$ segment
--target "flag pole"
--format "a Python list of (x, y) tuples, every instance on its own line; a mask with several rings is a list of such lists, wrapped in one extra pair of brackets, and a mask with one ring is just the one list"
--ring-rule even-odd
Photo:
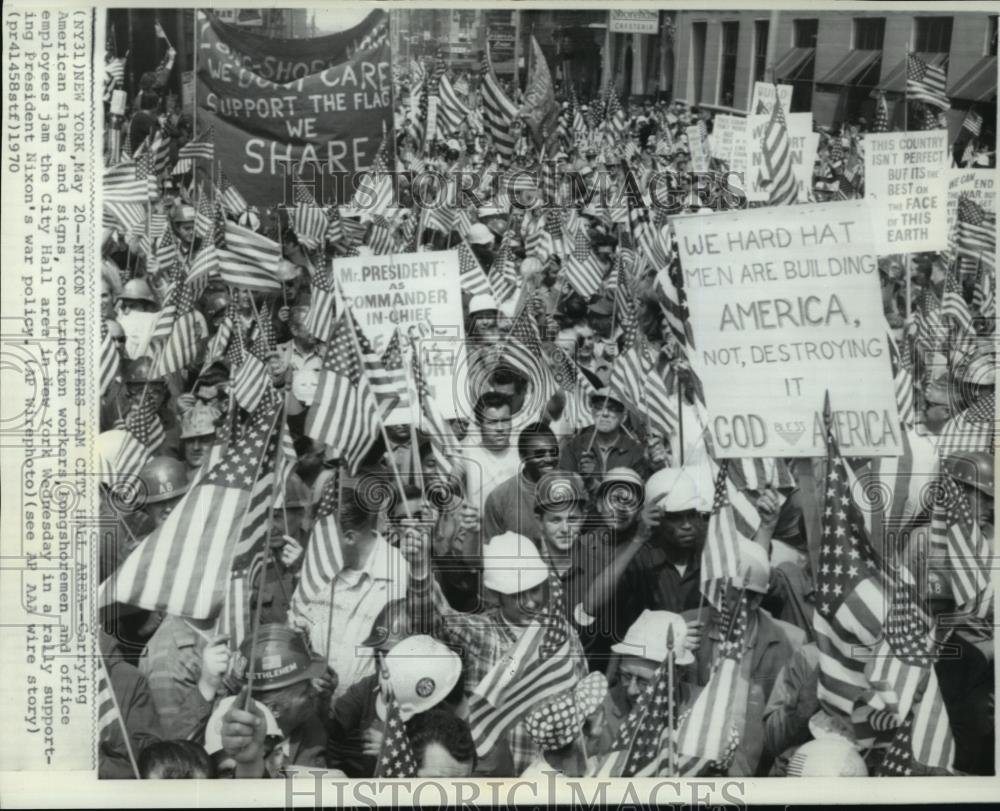
[[(329, 604), (325, 654), (329, 661), (329, 654), (332, 647), (333, 620), (334, 610), (334, 601), (331, 587), (331, 591)], [(342, 502), (343, 481), (341, 460), (338, 458), (334, 474), (335, 478), (335, 485), (337, 494), (336, 505), (336, 514), (339, 514), (340, 509)], [(336, 540), (339, 544), (339, 533)]]
[(119, 702), (111, 681), (110, 676), (106, 663), (106, 656), (102, 653), (100, 656), (103, 675), (107, 685), (109, 695), (112, 701), (115, 713), (124, 741), (128, 758), (135, 777), (137, 779), (142, 779), (139, 770), (130, 739), (129, 733), (120, 709)]
[(667, 665), (668, 687), (667, 741), (668, 751), (668, 771), (671, 777), (676, 771), (674, 736), (675, 730), (674, 684), (675, 676), (675, 654), (674, 649), (675, 641), (673, 624), (668, 625), (667, 638)]
[[(416, 484), (422, 481), (422, 470), (420, 458), (417, 423), (414, 405), (412, 399), (409, 404), (410, 412), (411, 461), (410, 479)], [(416, 387), (411, 385), (411, 364), (404, 362), (404, 371), (408, 392)], [(400, 338), (399, 348), (402, 354), (402, 339)], [(398, 337), (398, 326), (395, 333)]]

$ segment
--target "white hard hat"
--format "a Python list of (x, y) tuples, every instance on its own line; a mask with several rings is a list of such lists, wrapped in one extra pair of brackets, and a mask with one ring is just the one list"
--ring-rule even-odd
[[(223, 717), (239, 696), (228, 696), (220, 701), (210, 716), (205, 732), (205, 750), (210, 755), (223, 750), (221, 735)], [(284, 737), (276, 719), (267, 706), (258, 701), (254, 700), (257, 709), (262, 711), (265, 717), (266, 729), (266, 736)]]
[(469, 316), (478, 313), (498, 310), (498, 305), (492, 294), (476, 294), (470, 299), (469, 306)]
[(789, 760), (787, 774), (792, 777), (836, 776), (849, 777), (868, 776), (868, 770), (862, 757), (848, 741), (832, 737), (810, 741), (799, 747)]
[(687, 636), (687, 626), (685, 620), (678, 614), (666, 611), (657, 611), (646, 609), (629, 628), (623, 641), (615, 644), (610, 648), (613, 652), (645, 659), (659, 663), (667, 658), (667, 641), (668, 629), (673, 626), (675, 665), (688, 665), (695, 660), (692, 652), (686, 649), (684, 644)]
[[(442, 701), (452, 690), (461, 676), (462, 668), (460, 657), (442, 643), (427, 635), (413, 635), (401, 640), (385, 656), (384, 661), (390, 684), (400, 708), (402, 720), (406, 721), (414, 715), (430, 709)], [(376, 706), (381, 718), (384, 713), (384, 703), (380, 702)]]
[(654, 474), (646, 483), (646, 503), (658, 502), (666, 512), (684, 512), (690, 510), (707, 511), (709, 507), (707, 501), (701, 494), (696, 480), (689, 471), (683, 468), (666, 468)]
[(759, 544), (745, 538), (739, 538), (740, 570), (746, 590), (764, 594), (768, 592), (770, 576), (770, 565), (766, 550)]
[(474, 223), (470, 227), (466, 238), (470, 245), (475, 245), (492, 244), (494, 239), (494, 235), (486, 225), (482, 223)]
[(279, 261), (276, 275), (279, 281), (285, 282), (294, 280), (298, 277), (302, 269), (300, 266), (283, 257)]
[(528, 590), (537, 586), (548, 579), (548, 566), (542, 559), (535, 545), (523, 535), (508, 531), (491, 539), (483, 548), (483, 584), (489, 589), (504, 594), (517, 594)]

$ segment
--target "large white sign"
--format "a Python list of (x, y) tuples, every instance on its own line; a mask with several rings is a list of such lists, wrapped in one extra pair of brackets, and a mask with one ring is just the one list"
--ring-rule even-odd
[[(418, 340), (428, 383), (445, 418), (468, 414), (464, 401), (457, 401), (456, 397), (465, 395), (455, 383), (455, 370), (462, 367), (464, 331), (457, 251), (432, 252), (337, 258), (333, 264), (335, 277), (362, 330), (379, 356), (383, 353), (397, 328), (406, 336), (411, 335)], [(409, 409), (396, 408), (385, 421), (390, 425), (409, 422)]]
[(898, 253), (945, 250), (947, 246), (948, 134), (946, 130), (871, 134), (865, 135), (865, 199), (869, 203), (876, 230), (876, 250), (881, 255)]
[[(812, 132), (812, 115), (807, 113), (786, 114), (786, 125), (788, 133), (790, 158), (793, 174), (795, 175), (799, 202), (805, 201), (807, 191), (811, 186), (811, 180), (816, 154), (818, 135)], [(763, 141), (766, 128), (771, 119), (771, 115), (750, 115), (745, 137), (747, 159), (745, 185), (748, 200), (752, 202), (765, 202), (769, 199), (771, 179), (768, 167), (764, 158)]]
[(610, 10), (609, 15), (609, 29), (611, 33), (658, 34), (658, 12), (641, 10)]
[(751, 103), (748, 111), (749, 115), (762, 114), (771, 114), (776, 96), (779, 99), (784, 113), (789, 115), (793, 88), (792, 85), (781, 84), (777, 85), (764, 82), (755, 82)]
[(713, 443), (718, 457), (821, 456), (825, 454), (823, 412), (825, 392), (830, 394), (835, 430), (845, 456), (891, 456), (899, 451), (900, 429), (894, 394), (870, 214), (863, 200), (795, 206), (794, 216), (780, 217), (773, 207), (674, 219), (693, 336), (692, 367), (703, 382)]

